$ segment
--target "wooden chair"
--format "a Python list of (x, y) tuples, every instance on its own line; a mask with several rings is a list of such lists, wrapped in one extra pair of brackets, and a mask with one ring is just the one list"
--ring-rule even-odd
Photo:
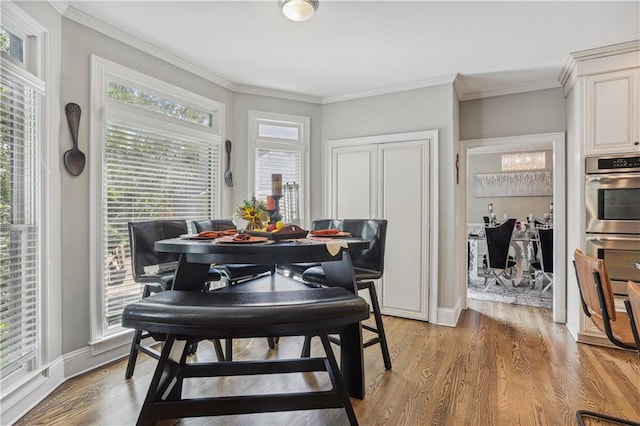
[(616, 312), (613, 293), (609, 275), (604, 261), (584, 254), (577, 248), (574, 252), (574, 266), (579, 287), (583, 311), (591, 320), (598, 329), (605, 333), (608, 338), (614, 345), (626, 349), (636, 349), (636, 345), (630, 325), (630, 319), (626, 312)]
[(624, 301), (626, 310), (628, 315), (632, 332), (638, 352), (639, 357), (640, 355), (640, 283), (636, 283), (632, 281), (628, 281), (627, 288), (628, 299)]

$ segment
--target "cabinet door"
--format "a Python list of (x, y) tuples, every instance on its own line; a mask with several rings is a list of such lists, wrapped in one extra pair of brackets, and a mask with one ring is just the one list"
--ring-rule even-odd
[(428, 320), (428, 267), (429, 263), (428, 242), (429, 207), (428, 200), (429, 177), (428, 146), (426, 141), (391, 143), (380, 144), (378, 148), (379, 166), (379, 216), (388, 220), (385, 256), (385, 267), (379, 290), (381, 309), (383, 313), (412, 319)]
[(330, 217), (335, 218), (375, 218), (375, 205), (376, 201), (375, 186), (375, 145), (365, 145), (363, 146), (355, 146), (337, 147), (332, 149), (331, 186), (330, 192), (331, 206)]
[(638, 85), (640, 70), (634, 69), (595, 75), (586, 78), (586, 154), (595, 154), (640, 151), (639, 137), (640, 129), (639, 106), (640, 92)]

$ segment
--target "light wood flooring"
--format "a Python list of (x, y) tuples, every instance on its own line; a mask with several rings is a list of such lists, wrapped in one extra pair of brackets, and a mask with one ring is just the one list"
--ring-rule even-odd
[[(378, 345), (365, 349), (366, 377), (366, 396), (364, 400), (351, 399), (360, 425), (576, 425), (575, 410), (588, 409), (640, 421), (640, 358), (637, 353), (575, 343), (564, 325), (553, 323), (549, 309), (471, 300), (456, 329), (385, 316), (385, 325), (392, 355), (393, 370), (385, 372)], [(134, 377), (128, 381), (124, 379), (125, 359), (67, 381), (16, 424), (21, 425), (134, 425), (156, 362), (141, 354)], [(185, 396), (191, 395), (194, 389), (208, 394), (265, 393), (329, 387), (325, 373), (209, 379), (189, 379), (185, 384)], [(160, 422), (161, 425), (342, 425), (348, 423), (342, 409), (186, 419)], [(297, 357), (302, 344), (302, 338), (282, 338), (277, 350), (269, 350), (265, 339), (235, 340), (233, 353), (237, 360), (269, 357)], [(211, 344), (201, 343), (194, 360), (213, 360), (214, 356)], [(314, 338), (314, 353), (320, 354), (320, 344)]]

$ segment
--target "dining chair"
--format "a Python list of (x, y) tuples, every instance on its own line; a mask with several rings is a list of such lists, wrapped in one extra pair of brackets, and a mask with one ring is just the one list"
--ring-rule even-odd
[[(320, 263), (295, 263), (297, 264), (278, 265), (278, 269), (284, 274), (291, 277), (301, 277), (304, 272), (308, 269), (315, 266), (320, 266)], [(316, 219), (313, 220), (309, 229), (310, 231), (328, 229), (339, 229), (342, 221), (334, 219)]]
[(628, 298), (624, 301), (626, 310), (629, 317), (630, 325), (638, 353), (640, 357), (640, 284), (632, 281), (628, 281), (627, 288), (627, 292)]
[[(511, 218), (506, 220), (495, 226), (485, 226), (485, 240), (487, 251), (487, 273), (485, 276), (485, 292), (493, 282), (488, 277), (493, 276), (496, 283), (500, 285), (507, 291), (509, 291), (502, 279), (510, 279), (512, 286), (514, 285), (513, 274), (510, 270), (517, 264), (509, 255), (509, 251), (516, 222), (516, 218)], [(506, 274), (509, 270), (509, 275)]]
[(631, 327), (629, 315), (625, 312), (617, 312), (615, 308), (613, 291), (606, 265), (603, 260), (586, 255), (577, 248), (574, 252), (574, 268), (576, 273), (583, 310), (585, 314), (599, 330), (605, 333), (607, 337), (614, 345), (626, 349), (636, 349), (636, 344)]
[[(554, 276), (553, 278), (553, 243), (554, 233), (553, 228), (536, 228), (535, 231), (539, 245), (538, 253), (535, 253), (535, 245), (534, 248), (534, 261), (530, 262), (531, 267), (542, 275), (542, 285), (540, 295), (541, 295), (553, 285)], [(535, 279), (531, 279), (532, 283), (531, 288), (535, 287)], [(544, 283), (545, 277), (549, 281), (545, 287)]]
[[(350, 250), (357, 290), (368, 290), (375, 323), (375, 327), (363, 322), (362, 327), (376, 335), (362, 344), (364, 348), (377, 344), (380, 344), (383, 359), (386, 370), (391, 370), (392, 365), (374, 280), (382, 278), (384, 271), (385, 247), (388, 222), (384, 219), (345, 219), (332, 222), (333, 225), (338, 225), (338, 229), (350, 233), (352, 237), (360, 238), (370, 242), (369, 249), (355, 251)], [(302, 275), (303, 280), (314, 285), (331, 285), (325, 278), (322, 266), (315, 266), (306, 270)], [(306, 337), (303, 346), (302, 356), (306, 357), (310, 356), (310, 337)], [(340, 344), (339, 339), (332, 337), (331, 341), (336, 344)]]
[[(155, 242), (163, 239), (176, 238), (188, 232), (186, 220), (150, 220), (152, 221), (128, 222), (132, 275), (135, 282), (143, 285), (142, 298), (146, 298), (152, 294), (171, 289), (180, 255), (176, 253), (155, 252)], [(135, 330), (125, 375), (126, 380), (133, 376), (138, 352), (142, 352), (158, 360), (160, 353), (151, 347), (142, 344), (142, 340), (151, 335), (143, 330)], [(208, 277), (210, 281), (220, 280), (220, 274), (215, 271), (210, 271)], [(213, 343), (219, 358), (222, 353), (220, 344)]]
[[(275, 271), (275, 265), (232, 264), (220, 264), (213, 267), (227, 278), (231, 285), (244, 281), (253, 279), (268, 273), (273, 274)], [(222, 231), (236, 228), (232, 221), (228, 219), (208, 219), (210, 220), (194, 221), (193, 224), (196, 232), (211, 231)]]

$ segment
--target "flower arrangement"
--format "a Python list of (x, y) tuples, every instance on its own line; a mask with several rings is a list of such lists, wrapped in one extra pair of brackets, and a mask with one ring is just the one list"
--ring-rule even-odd
[(255, 195), (249, 200), (244, 200), (242, 204), (239, 206), (237, 211), (234, 215), (234, 219), (240, 219), (246, 222), (243, 228), (246, 230), (254, 230), (263, 228), (265, 224), (269, 222), (270, 216), (266, 208), (266, 204), (262, 201), (256, 199)]

